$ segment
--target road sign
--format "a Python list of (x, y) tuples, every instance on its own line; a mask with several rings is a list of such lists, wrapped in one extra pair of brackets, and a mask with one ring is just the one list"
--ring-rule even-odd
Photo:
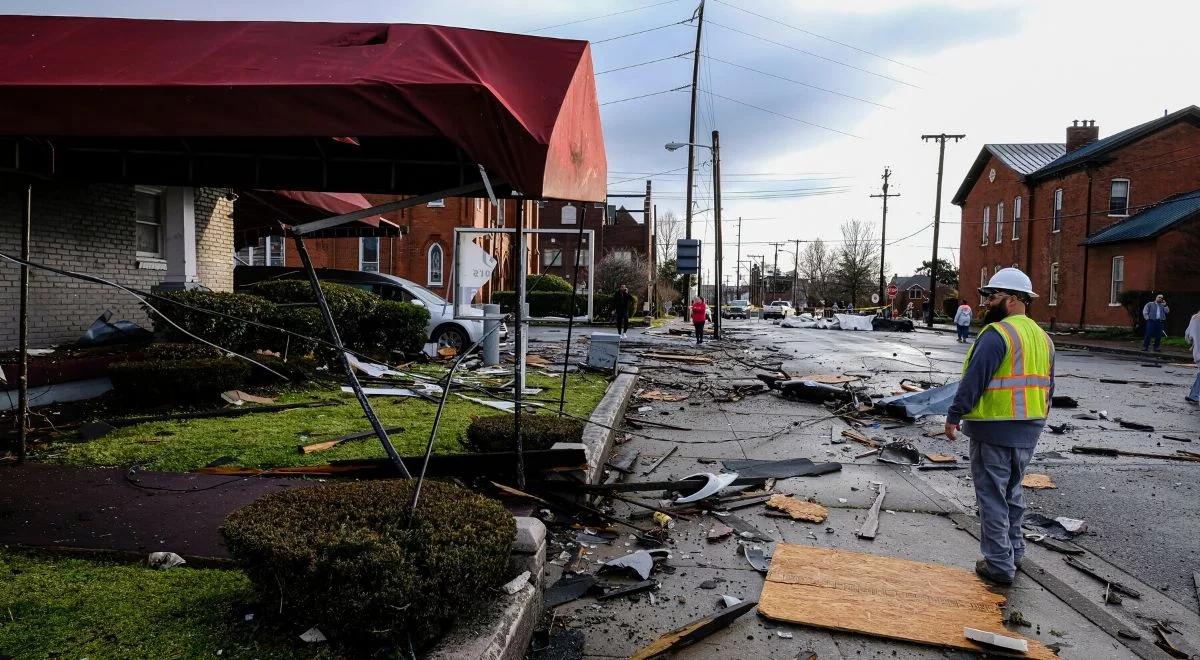
[(700, 239), (678, 239), (677, 244), (677, 272), (682, 275), (696, 275), (700, 274), (701, 243)]
[(878, 293), (872, 293), (871, 296), (871, 300), (872, 304), (877, 304), (881, 301), (880, 300)]
[(898, 292), (897, 287), (895, 283), (892, 283), (887, 286), (886, 293), (889, 298), (895, 298)]

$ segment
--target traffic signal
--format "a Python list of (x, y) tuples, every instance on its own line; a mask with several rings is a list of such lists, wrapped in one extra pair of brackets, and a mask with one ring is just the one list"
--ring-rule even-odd
[(678, 239), (677, 244), (677, 273), (685, 275), (699, 275), (701, 267), (701, 241), (698, 239)]

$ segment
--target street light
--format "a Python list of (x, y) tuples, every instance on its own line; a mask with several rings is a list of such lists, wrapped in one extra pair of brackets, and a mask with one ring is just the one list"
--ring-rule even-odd
[[(712, 130), (712, 146), (689, 142), (671, 142), (664, 145), (665, 149), (672, 152), (683, 147), (700, 147), (709, 149), (713, 156), (714, 202), (713, 209), (715, 213), (715, 257), (716, 263), (714, 283), (715, 298), (717, 306), (717, 310), (714, 316), (714, 339), (721, 339), (721, 324), (722, 250), (720, 175), (719, 134), (718, 130)], [(689, 161), (689, 183), (688, 193), (689, 201), (686, 219), (688, 238), (690, 238), (692, 211), (690, 207), (691, 179), (690, 158)], [(688, 278), (690, 295), (690, 274)]]

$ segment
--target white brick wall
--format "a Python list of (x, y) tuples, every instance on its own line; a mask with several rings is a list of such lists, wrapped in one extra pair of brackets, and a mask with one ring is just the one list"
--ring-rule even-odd
[[(38, 182), (33, 188), (31, 260), (105, 278), (146, 291), (163, 279), (165, 271), (139, 268), (135, 257), (134, 187), (121, 185), (90, 185)], [(116, 319), (128, 319), (150, 328), (148, 319), (132, 296), (110, 287), (88, 283), (44, 271), (31, 270), (29, 327), (31, 347), (47, 347), (76, 340), (97, 316), (109, 308)], [(216, 290), (230, 290), (232, 281), (232, 222), (229, 217), (231, 206), (216, 189), (198, 189), (196, 202), (198, 273), (202, 283)], [(15, 348), (18, 339), (19, 267), (9, 262), (0, 262), (0, 351)], [(3, 179), (0, 183), (0, 251), (19, 256), (23, 187)]]

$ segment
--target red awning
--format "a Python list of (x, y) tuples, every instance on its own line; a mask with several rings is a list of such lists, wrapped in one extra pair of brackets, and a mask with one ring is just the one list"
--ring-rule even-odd
[(501, 191), (514, 189), (529, 197), (597, 201), (605, 199), (606, 162), (589, 45), (585, 42), (426, 25), (177, 21), (0, 15), (0, 136), (19, 145), (14, 158), (0, 143), (0, 167), (75, 179), (282, 189), (341, 190), (402, 194), (425, 194), (478, 181), (481, 163)]
[[(334, 193), (303, 191), (276, 191), (242, 190), (234, 206), (233, 217), (236, 248), (255, 245), (261, 237), (281, 234), (280, 223), (297, 224), (370, 208), (373, 204), (360, 193)], [(381, 214), (320, 231), (307, 235), (316, 238), (383, 236), (399, 236), (402, 232), (400, 226)]]

